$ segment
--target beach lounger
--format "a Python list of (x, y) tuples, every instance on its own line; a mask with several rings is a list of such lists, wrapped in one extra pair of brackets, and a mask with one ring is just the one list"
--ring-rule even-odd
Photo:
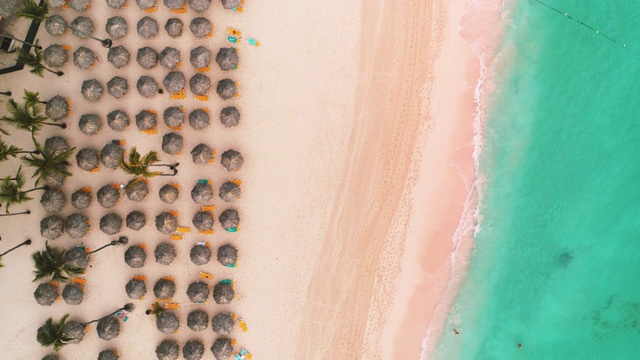
[(179, 233), (190, 233), (191, 231), (192, 230), (188, 227), (178, 227), (177, 230)]
[(171, 98), (174, 100), (179, 100), (186, 99), (186, 93), (185, 89), (182, 89), (181, 91), (177, 93), (173, 93), (171, 94)]
[(136, 275), (131, 278), (135, 279), (133, 280), (146, 281), (147, 278), (146, 275)]
[(230, 179), (229, 181), (239, 186), (241, 186), (242, 182), (240, 180), (236, 179)]
[(241, 38), (242, 37), (229, 36), (231, 35), (227, 36), (226, 40), (229, 42), (234, 43), (239, 43)]
[(260, 42), (250, 37), (246, 39), (247, 43), (253, 46), (259, 47), (260, 46)]
[(243, 332), (247, 332), (248, 329), (244, 321), (242, 320), (244, 319), (238, 319), (238, 324), (242, 330)]
[(227, 30), (227, 34), (234, 36), (241, 36), (241, 31), (228, 27)]
[(162, 279), (170, 281), (174, 281), (174, 278), (171, 276), (164, 276), (166, 277), (162, 277)]
[(92, 192), (92, 187), (83, 187), (85, 188), (81, 188), (80, 191), (90, 193)]
[(179, 14), (185, 14), (186, 12), (186, 3), (185, 3), (178, 9), (174, 9), (170, 10), (174, 13)]
[(196, 100), (203, 101), (209, 101), (209, 97), (206, 95), (197, 95), (194, 97)]
[(175, 234), (174, 234), (170, 236), (170, 240), (179, 241), (184, 240), (183, 235)]
[(211, 230), (205, 230), (198, 232), (202, 235), (212, 235), (214, 234), (214, 230), (213, 229)]
[(165, 304), (165, 308), (170, 309), (179, 309), (180, 307), (181, 306), (177, 303), (172, 302), (168, 302)]
[(154, 128), (147, 130), (142, 130), (141, 132), (148, 135), (153, 135), (157, 134), (157, 129), (155, 126)]
[(209, 273), (204, 272), (200, 272), (199, 275), (201, 278), (205, 278), (206, 279), (211, 280), (213, 279), (213, 275)]
[(142, 243), (142, 244), (137, 245), (141, 248), (146, 250), (146, 243)]
[(73, 283), (82, 286), (86, 284), (86, 279), (77, 277), (75, 277), (71, 279), (72, 284)]
[(72, 113), (71, 108), (71, 102), (72, 101), (68, 100), (66, 101), (68, 105), (67, 116), (71, 116)]
[(166, 211), (170, 214), (175, 216), (176, 217), (180, 216), (179, 215), (179, 212), (174, 210), (170, 210), (172, 211)]
[(224, 279), (219, 282), (222, 284), (233, 285), (233, 280), (229, 279)]
[(155, 13), (157, 10), (157, 4), (152, 7), (148, 9), (143, 10), (143, 13)]
[(217, 208), (213, 205), (204, 205), (201, 207), (201, 211), (215, 211), (216, 209)]

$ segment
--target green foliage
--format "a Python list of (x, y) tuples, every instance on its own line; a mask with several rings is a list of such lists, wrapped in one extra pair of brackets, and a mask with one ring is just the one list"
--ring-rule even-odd
[(39, 22), (43, 22), (47, 17), (49, 12), (49, 8), (48, 1), (44, 1), (42, 6), (41, 6), (33, 0), (24, 0), (19, 8), (17, 9), (16, 14), (17, 16), (35, 20)]
[(34, 44), (37, 45), (32, 47), (33, 51), (32, 53), (31, 50), (27, 51), (22, 47), (17, 49), (18, 53), (17, 61), (28, 66), (32, 68), (30, 72), (40, 77), (44, 77), (44, 71), (46, 70), (51, 72), (55, 72), (45, 67), (43, 63), (44, 59), (44, 50), (39, 47), (39, 43), (37, 39)]
[(32, 254), (32, 260), (34, 261), (35, 271), (34, 269), (35, 277), (33, 281), (45, 279), (49, 279), (60, 282), (67, 282), (72, 277), (82, 274), (84, 269), (67, 264), (64, 258), (68, 250), (61, 250), (49, 246), (46, 241), (45, 249)]
[(47, 151), (39, 144), (35, 138), (33, 138), (34, 144), (39, 153), (39, 154), (32, 153), (27, 156), (22, 157), (22, 160), (29, 166), (33, 167), (35, 171), (32, 178), (37, 178), (36, 185), (40, 184), (43, 181), (49, 176), (53, 174), (58, 174), (67, 177), (73, 175), (65, 169), (68, 165), (67, 160), (76, 148), (71, 148), (66, 151), (56, 155), (54, 151)]
[(134, 179), (127, 185), (130, 186), (142, 178), (149, 178), (163, 174), (160, 172), (149, 170), (149, 165), (151, 165), (159, 160), (155, 151), (151, 151), (142, 157), (133, 146), (129, 154), (128, 160), (121, 158), (119, 163), (119, 167), (128, 174), (134, 175)]
[(55, 351), (59, 351), (62, 347), (68, 344), (74, 339), (64, 336), (65, 323), (69, 315), (65, 314), (61, 319), (59, 323), (55, 324), (52, 318), (49, 318), (44, 325), (44, 326), (38, 329), (37, 337), (37, 341), (43, 346), (47, 347), (52, 346)]
[(151, 308), (149, 315), (150, 314), (157, 316), (164, 312), (166, 310), (165, 308), (161, 306), (159, 302), (156, 302), (151, 305)]
[(38, 92), (32, 92), (28, 90), (24, 90), (24, 93), (23, 98), (25, 102), (25, 107), (30, 108), (38, 107), (41, 101)]
[(24, 150), (15, 146), (6, 144), (5, 142), (0, 139), (0, 162), (6, 161), (10, 157), (16, 158), (18, 154), (22, 152)]
[(12, 181), (10, 176), (3, 178), (0, 184), (0, 202), (6, 205), (5, 209), (6, 213), (9, 213), (10, 206), (14, 204), (21, 204), (30, 200), (32, 200), (32, 198), (28, 196), (26, 192), (22, 190), (26, 182), (24, 175), (21, 170), (20, 166), (16, 175), (16, 180)]
[(41, 112), (40, 106), (36, 105), (32, 106), (27, 106), (27, 104), (18, 104), (14, 99), (9, 99), (7, 102), (7, 109), (11, 115), (1, 117), (0, 120), (8, 123), (19, 129), (28, 131), (33, 134), (37, 134), (45, 124), (45, 121), (49, 118)]

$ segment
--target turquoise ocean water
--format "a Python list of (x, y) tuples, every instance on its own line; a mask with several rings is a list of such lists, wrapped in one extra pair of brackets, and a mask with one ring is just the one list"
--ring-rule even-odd
[[(481, 205), (482, 220), (467, 278), (450, 314), (446, 332), (433, 358), (443, 359), (640, 359), (640, 0), (548, 0), (544, 1), (627, 45), (626, 49), (531, 0), (512, 0), (512, 16), (507, 27), (501, 52), (510, 54), (507, 61), (496, 68), (498, 89), (492, 98), (485, 129), (486, 144), (480, 160), (481, 173), (487, 180)], [(454, 327), (461, 333), (454, 336)]]

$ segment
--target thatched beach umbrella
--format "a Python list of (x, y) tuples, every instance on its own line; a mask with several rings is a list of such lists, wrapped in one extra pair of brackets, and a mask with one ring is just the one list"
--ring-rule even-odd
[(220, 115), (220, 120), (222, 124), (226, 127), (233, 127), (239, 124), (240, 118), (240, 113), (238, 109), (234, 106), (230, 106), (222, 109)]
[(228, 48), (221, 48), (218, 52), (216, 56), (216, 61), (222, 70), (235, 70), (239, 63), (239, 57), (237, 53), (237, 49), (233, 47)]
[(84, 293), (82, 288), (78, 284), (72, 283), (68, 283), (64, 288), (62, 293), (62, 297), (68, 305), (80, 305), (82, 302)]
[(204, 303), (209, 296), (210, 292), (209, 285), (204, 282), (198, 281), (190, 284), (187, 291), (187, 294), (190, 300), (195, 303)]
[(220, 337), (215, 341), (210, 349), (213, 355), (216, 360), (228, 360), (232, 354), (233, 348), (233, 343), (231, 339), (223, 337)]
[(216, 333), (222, 335), (229, 335), (231, 332), (235, 323), (233, 318), (233, 314), (229, 312), (224, 312), (216, 315), (212, 318), (212, 330)]
[(90, 227), (89, 222), (89, 218), (82, 214), (76, 213), (68, 216), (65, 221), (65, 226), (67, 233), (71, 238), (76, 239), (81, 238), (88, 233)]
[(91, 0), (70, 0), (70, 7), (75, 10), (79, 12), (83, 12), (87, 10), (91, 4)]
[(92, 198), (91, 197), (91, 193), (82, 189), (80, 189), (73, 193), (71, 197), (71, 204), (77, 209), (84, 209), (90, 206)]
[(68, 56), (67, 51), (62, 45), (54, 44), (47, 47), (44, 52), (44, 62), (46, 66), (54, 68), (59, 68), (66, 64), (68, 60)]
[(186, 80), (184, 76), (181, 72), (175, 71), (170, 71), (166, 76), (163, 81), (164, 86), (169, 93), (179, 93), (184, 89), (186, 84)]
[(212, 188), (209, 184), (203, 183), (197, 183), (193, 188), (191, 192), (191, 196), (193, 200), (196, 204), (203, 204), (212, 199), (213, 197), (213, 192)]
[(77, 344), (81, 342), (85, 334), (85, 325), (77, 321), (69, 321), (65, 323), (62, 335), (66, 338), (70, 339), (69, 344)]
[(121, 229), (123, 221), (121, 217), (114, 213), (110, 213), (103, 216), (100, 220), (100, 227), (101, 231), (108, 235), (113, 235), (119, 232)]
[(213, 297), (217, 304), (229, 304), (234, 298), (235, 292), (232, 285), (227, 283), (220, 282), (214, 286)]
[(51, 15), (46, 18), (45, 23), (45, 28), (48, 33), (53, 36), (64, 36), (67, 29), (67, 26), (66, 22), (62, 16), (55, 14), (57, 15)]
[(211, 0), (189, 0), (189, 4), (190, 8), (199, 13), (206, 11), (210, 6), (211, 4)]
[(86, 252), (85, 248), (81, 246), (77, 246), (68, 250), (64, 256), (63, 260), (67, 265), (76, 267), (82, 269), (87, 269), (89, 261), (89, 257)]
[(129, 186), (124, 190), (129, 200), (133, 201), (138, 202), (142, 201), (147, 195), (149, 191), (148, 184), (144, 181), (136, 181), (135, 183)]
[(219, 221), (224, 229), (229, 232), (235, 232), (239, 226), (240, 218), (238, 212), (234, 209), (228, 209), (223, 211), (219, 217)]
[(156, 215), (155, 223), (158, 230), (159, 231), (164, 234), (170, 234), (176, 231), (178, 224), (176, 216), (168, 212), (164, 212), (157, 216)]
[(137, 231), (144, 227), (146, 223), (146, 217), (143, 212), (137, 211), (132, 211), (127, 215), (126, 220), (126, 226), (131, 229)]
[(227, 202), (232, 202), (239, 198), (241, 194), (241, 189), (239, 185), (234, 182), (228, 181), (221, 185), (219, 192), (219, 197), (223, 200)]
[(71, 27), (73, 34), (83, 39), (84, 39), (92, 35), (94, 30), (94, 25), (90, 18), (82, 16), (79, 16), (71, 22)]
[(55, 121), (60, 120), (67, 117), (69, 112), (69, 104), (68, 100), (61, 96), (60, 95), (56, 95), (47, 102), (45, 109), (45, 114)]
[(221, 157), (221, 162), (224, 167), (229, 171), (238, 171), (242, 167), (244, 160), (240, 152), (231, 149), (224, 152)]
[(174, 38), (178, 37), (182, 34), (183, 28), (183, 23), (180, 19), (176, 18), (171, 18), (167, 20), (165, 27), (165, 29), (169, 36)]
[(231, 267), (235, 266), (236, 262), (237, 262), (238, 252), (236, 248), (229, 244), (218, 247), (217, 260), (224, 266)]
[(116, 316), (110, 316), (100, 320), (97, 325), (97, 332), (99, 337), (104, 340), (110, 340), (118, 336), (120, 331), (120, 322)]
[(209, 66), (211, 61), (212, 56), (210, 51), (206, 47), (202, 46), (199, 46), (190, 51), (190, 61), (192, 65), (196, 68), (205, 68)]
[(124, 258), (126, 263), (132, 268), (140, 268), (144, 266), (147, 256), (145, 250), (140, 246), (136, 245), (132, 245), (125, 251)]
[(197, 74), (190, 78), (190, 87), (192, 92), (197, 95), (206, 95), (209, 90), (211, 86), (211, 82), (209, 78), (205, 75), (201, 73), (197, 73)]
[(143, 110), (138, 114), (136, 116), (136, 125), (140, 131), (147, 131), (156, 128), (157, 124), (157, 114), (148, 110)]
[(103, 186), (98, 190), (97, 195), (97, 199), (101, 206), (105, 208), (110, 208), (114, 206), (119, 202), (120, 196), (120, 190), (109, 184)]
[(155, 67), (158, 63), (158, 53), (152, 48), (147, 46), (142, 48), (138, 49), (137, 53), (136, 60), (140, 66), (146, 69), (150, 69)]
[(107, 84), (107, 89), (109, 94), (115, 98), (119, 99), (123, 97), (127, 94), (128, 90), (128, 84), (127, 80), (118, 76), (114, 76)]
[(57, 355), (53, 354), (50, 354), (46, 356), (41, 359), (42, 360), (60, 360), (60, 359)]
[(193, 18), (189, 27), (194, 36), (200, 38), (204, 38), (212, 33), (212, 23), (207, 19), (203, 17)]
[(117, 351), (112, 349), (108, 349), (100, 352), (98, 356), (98, 360), (118, 360), (119, 358)]
[(139, 280), (135, 279), (131, 279), (125, 286), (125, 289), (127, 294), (130, 299), (142, 300), (147, 291), (144, 281)]
[(88, 148), (84, 148), (79, 151), (76, 155), (77, 166), (83, 170), (87, 171), (91, 171), (95, 169), (98, 165), (99, 161), (99, 155), (97, 150)]
[(177, 255), (175, 249), (173, 245), (169, 243), (160, 243), (156, 248), (154, 252), (155, 258), (157, 263), (164, 265), (170, 265), (175, 259)]
[(154, 289), (154, 295), (159, 299), (168, 299), (172, 298), (175, 294), (176, 288), (175, 283), (171, 280), (165, 279), (161, 279), (156, 282)]
[(165, 340), (160, 343), (156, 349), (156, 355), (159, 360), (176, 360), (179, 355), (179, 345), (175, 341), (171, 340)]
[(179, 194), (179, 189), (175, 186), (171, 184), (165, 184), (159, 191), (159, 196), (162, 201), (169, 204), (173, 203), (178, 198)]
[(224, 79), (219, 81), (217, 86), (216, 91), (221, 98), (225, 100), (229, 99), (235, 96), (235, 95), (237, 88), (235, 82), (229, 79)]
[(41, 283), (34, 292), (34, 296), (38, 304), (44, 306), (51, 306), (59, 296), (57, 288), (49, 283)]
[(130, 54), (127, 49), (123, 46), (117, 46), (109, 49), (107, 59), (115, 68), (120, 68), (128, 64), (130, 60)]
[(156, 0), (136, 0), (137, 5), (143, 10), (147, 10), (153, 8), (156, 4)]
[(81, 92), (84, 98), (88, 101), (94, 102), (100, 99), (104, 89), (102, 85), (95, 79), (89, 79), (91, 80), (86, 80), (82, 82)]
[(194, 147), (191, 153), (194, 164), (203, 165), (209, 164), (213, 159), (213, 150), (207, 145), (202, 143)]
[(162, 150), (166, 153), (170, 155), (175, 155), (180, 153), (183, 147), (183, 140), (182, 136), (176, 133), (172, 132), (164, 135), (162, 142)]
[(203, 109), (196, 109), (189, 114), (189, 123), (194, 130), (202, 130), (209, 126), (210, 120), (209, 113)]
[(100, 153), (101, 162), (105, 167), (113, 169), (117, 168), (119, 161), (123, 158), (124, 154), (124, 149), (118, 144), (110, 143), (105, 145)]
[(63, 235), (64, 229), (64, 221), (59, 217), (55, 215), (52, 215), (41, 220), (40, 225), (40, 232), (43, 237), (49, 240), (54, 240), (58, 238)]
[(102, 124), (100, 119), (98, 115), (94, 114), (83, 114), (80, 118), (78, 124), (80, 131), (86, 135), (94, 135), (100, 132)]
[(44, 146), (44, 150), (53, 154), (53, 156), (57, 156), (65, 152), (70, 149), (68, 142), (63, 137), (57, 136), (53, 136), (46, 139)]
[(115, 131), (121, 132), (128, 128), (130, 121), (128, 114), (122, 110), (114, 110), (107, 115), (107, 122), (110, 128)]
[(59, 8), (65, 5), (67, 5), (67, 1), (65, 0), (49, 0), (48, 3), (50, 8), (54, 9)]
[(141, 76), (137, 82), (136, 87), (139, 93), (144, 97), (149, 98), (155, 95), (158, 91), (158, 85), (156, 81), (153, 77), (147, 76)]
[(211, 212), (203, 211), (198, 211), (194, 216), (192, 220), (193, 225), (197, 230), (201, 231), (205, 231), (212, 230), (214, 225), (214, 220), (213, 216)]
[(242, 4), (242, 0), (221, 0), (222, 4), (225, 9), (233, 9), (241, 5)]
[(171, 311), (164, 311), (157, 315), (156, 322), (157, 327), (159, 331), (165, 334), (171, 334), (177, 331), (179, 327), (179, 321), (177, 316)]
[(210, 248), (204, 245), (197, 244), (191, 249), (190, 254), (190, 258), (193, 263), (200, 266), (205, 265), (209, 262), (212, 255)]
[(204, 346), (202, 342), (197, 340), (189, 340), (183, 348), (183, 356), (185, 360), (201, 360), (204, 355), (204, 350), (205, 352)]
[(208, 326), (209, 318), (206, 312), (199, 310), (194, 310), (188, 314), (187, 321), (187, 325), (191, 330), (196, 331), (200, 331), (205, 330)]
[[(123, 17), (115, 16), (108, 19), (106, 23), (105, 30), (113, 39), (120, 39), (126, 36), (128, 32), (128, 26), (126, 21)], [(124, 0), (115, 0), (118, 1), (126, 1)]]
[(61, 189), (57, 189), (49, 188), (43, 194), (41, 198), (40, 202), (46, 211), (51, 212), (60, 212), (66, 203), (66, 199), (64, 194)]
[(163, 118), (165, 123), (168, 127), (179, 127), (184, 123), (185, 119), (185, 114), (183, 106), (173, 106), (166, 109), (163, 114)]
[(115, 9), (120, 9), (124, 7), (127, 2), (127, 0), (107, 0), (107, 5), (112, 8)]
[(159, 54), (159, 60), (161, 65), (166, 68), (170, 70), (177, 66), (180, 61), (180, 51), (174, 48), (170, 47), (165, 47)]
[(137, 22), (137, 31), (140, 36), (146, 39), (149, 39), (154, 37), (158, 34), (159, 28), (157, 21), (147, 15)]
[(83, 46), (80, 46), (73, 54), (74, 60), (74, 64), (81, 69), (86, 69), (91, 68), (94, 63), (95, 63), (96, 59), (94, 52), (90, 49)]
[(186, 4), (186, 0), (164, 0), (164, 5), (168, 8), (174, 10), (180, 9), (182, 6)]

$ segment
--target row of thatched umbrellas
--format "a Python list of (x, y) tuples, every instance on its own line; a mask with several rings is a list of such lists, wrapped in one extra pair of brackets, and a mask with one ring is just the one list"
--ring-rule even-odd
[[(159, 360), (176, 360), (180, 353), (180, 347), (176, 341), (167, 339), (161, 342), (156, 349), (156, 355)], [(225, 337), (221, 337), (214, 342), (210, 350), (216, 360), (228, 360), (232, 354), (233, 348), (233, 341), (230, 339)], [(205, 350), (204, 345), (200, 340), (190, 340), (185, 345), (182, 352), (185, 360), (200, 360), (204, 355)]]
[[(203, 12), (210, 8), (211, 0), (188, 0), (188, 4), (191, 9), (197, 12)], [(90, 8), (91, 0), (70, 0), (68, 3), (73, 10), (80, 12), (85, 12)], [(172, 10), (176, 10), (184, 8), (187, 4), (187, 0), (163, 0), (165, 6)], [(143, 10), (148, 10), (157, 5), (158, 0), (136, 0), (136, 4)], [(128, 0), (107, 0), (107, 5), (114, 9), (123, 9), (128, 2)], [(241, 0), (221, 0), (222, 4), (225, 9), (232, 9), (241, 5)], [(59, 8), (66, 5), (68, 0), (48, 0), (49, 4), (51, 8)]]
[[(146, 46), (138, 49), (136, 56), (137, 63), (144, 69), (151, 69), (155, 67), (159, 64), (168, 69), (172, 70), (181, 65), (181, 54), (179, 50), (171, 47), (166, 47), (159, 53), (151, 47)], [(219, 66), (223, 70), (233, 70), (237, 68), (239, 64), (239, 59), (236, 48), (231, 47), (229, 48), (221, 48), (218, 52), (215, 59)], [(212, 54), (210, 50), (203, 46), (198, 46), (190, 51), (190, 62), (196, 69), (206, 68), (210, 66), (212, 58)], [(123, 46), (114, 46), (108, 52), (107, 59), (115, 68), (121, 68), (129, 64), (131, 57), (130, 52)], [(51, 45), (53, 46), (60, 47), (60, 45)], [(45, 50), (45, 60), (47, 55)]]
[[(145, 265), (147, 257), (145, 247), (140, 245), (132, 245), (127, 250), (124, 255), (125, 262), (132, 268), (140, 268)], [(156, 262), (163, 265), (168, 265), (172, 263), (177, 256), (174, 245), (167, 243), (160, 243), (154, 251), (154, 254)], [(234, 267), (237, 261), (238, 253), (237, 249), (228, 243), (219, 247), (216, 256), (218, 262), (224, 266), (229, 267)], [(206, 244), (197, 244), (190, 250), (190, 259), (196, 265), (200, 266), (208, 264), (212, 256), (212, 251)], [(129, 282), (134, 286), (137, 280)], [(132, 297), (132, 299), (138, 299), (141, 297)]]

